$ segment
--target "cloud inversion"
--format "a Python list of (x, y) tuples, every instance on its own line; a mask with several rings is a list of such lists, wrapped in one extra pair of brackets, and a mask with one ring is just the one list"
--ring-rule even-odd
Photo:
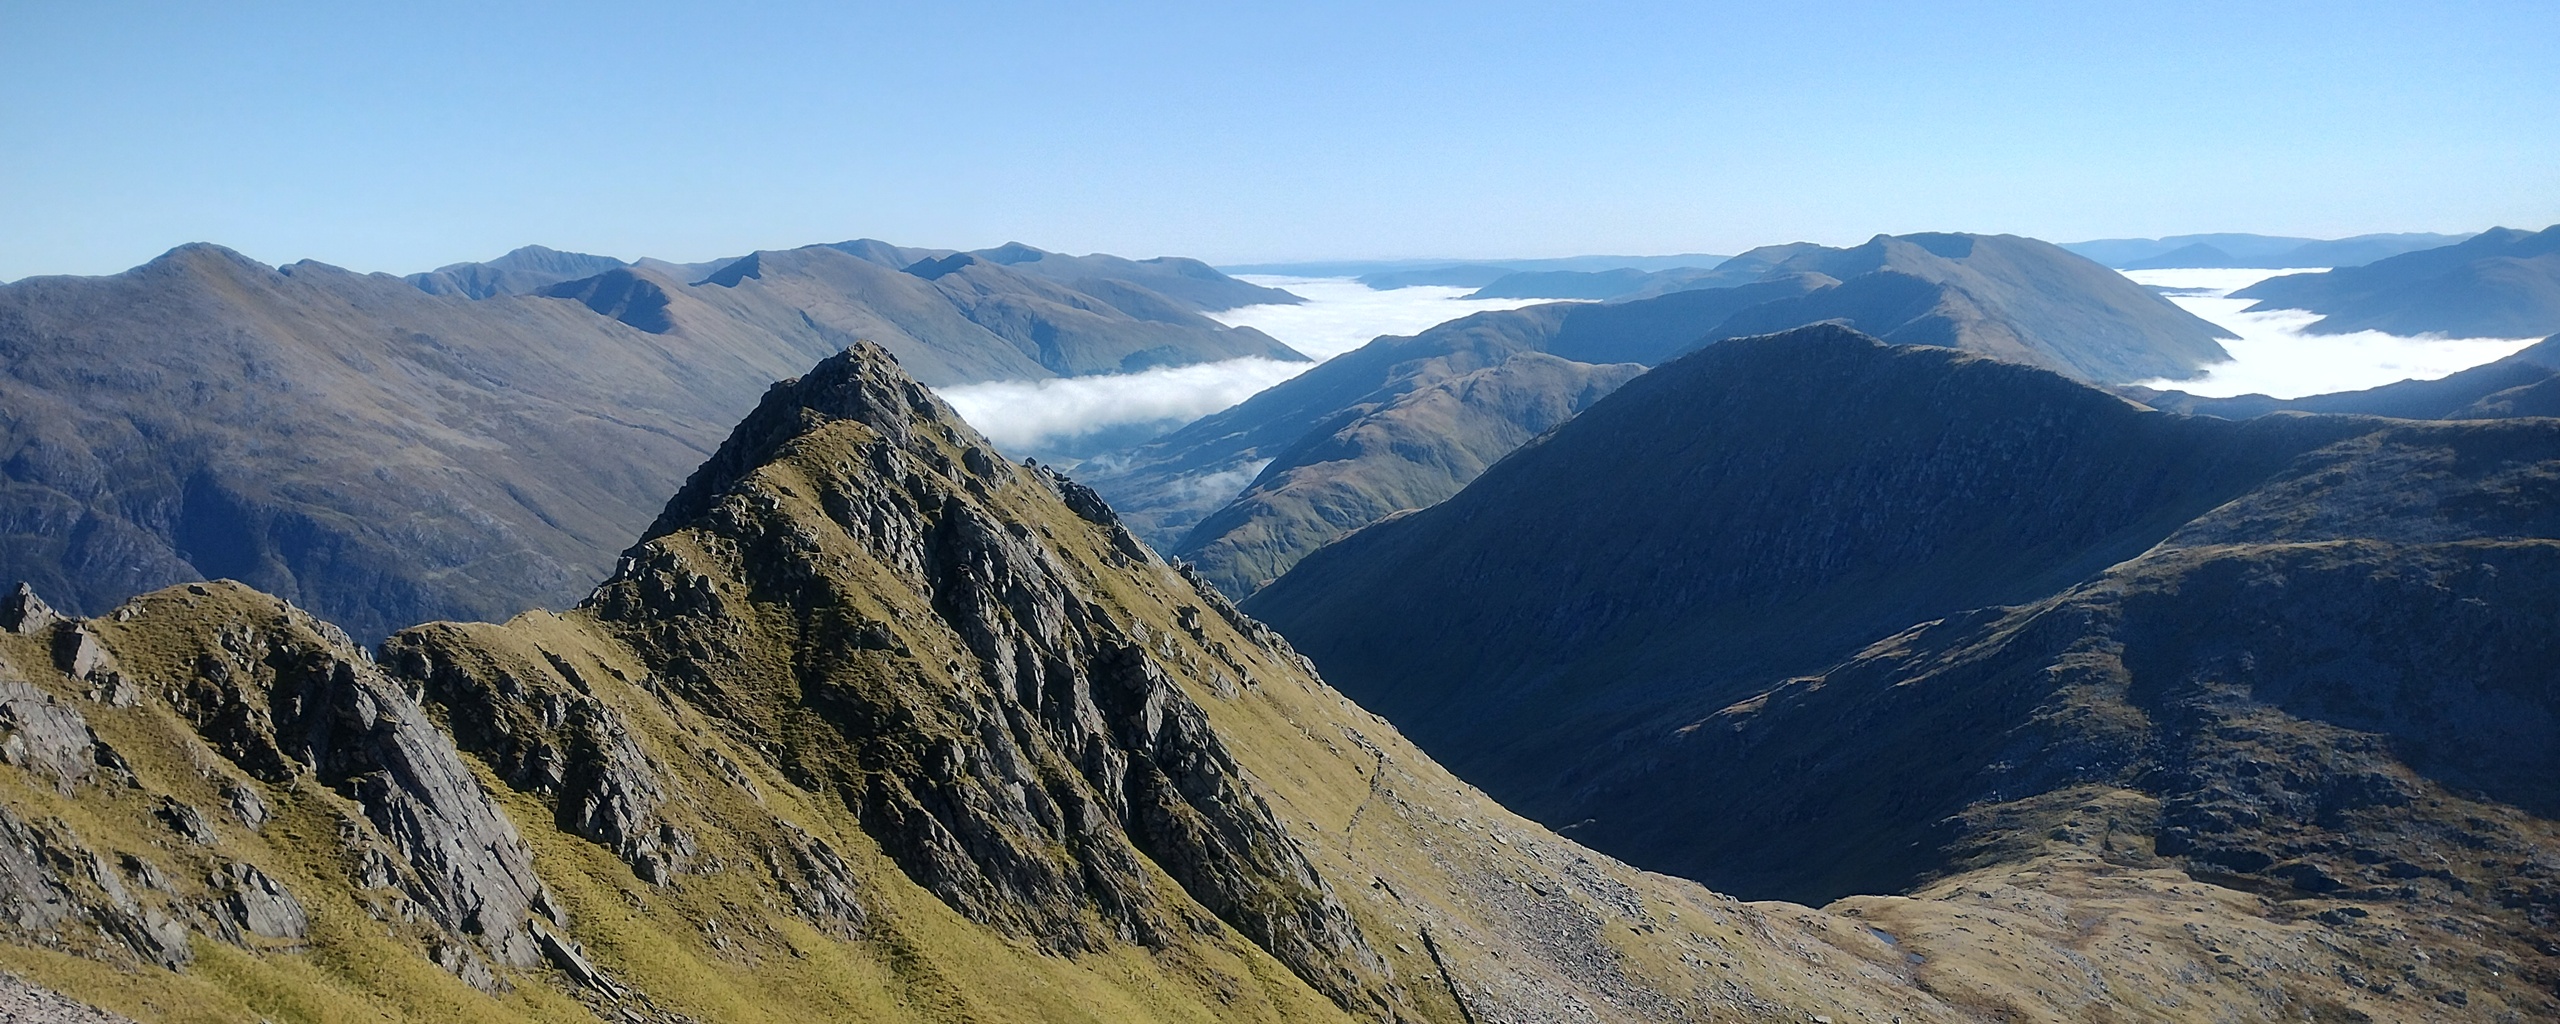
[(2243, 269), (2167, 269), (2123, 271), (2134, 282), (2165, 289), (2170, 301), (2240, 337), (2223, 342), (2233, 361), (2208, 367), (2205, 376), (2189, 380), (2143, 382), (2148, 386), (2210, 397), (2226, 397), (2255, 393), (2282, 399), (2370, 388), (2407, 379), (2435, 379), (2512, 354), (2539, 339), (2404, 337), (2369, 331), (2332, 335), (2305, 334), (2303, 330), (2321, 316), (2301, 309), (2243, 313), (2251, 300), (2228, 298), (2229, 293), (2270, 277), (2312, 271)]

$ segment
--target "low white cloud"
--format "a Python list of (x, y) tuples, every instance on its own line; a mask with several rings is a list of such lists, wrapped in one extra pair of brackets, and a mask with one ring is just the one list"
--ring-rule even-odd
[[(1234, 405), (1317, 364), (1245, 358), (1127, 374), (970, 384), (936, 389), (946, 402), (1006, 454), (1070, 462), (1103, 450), (1137, 443)], [(1229, 326), (1252, 326), (1320, 361), (1389, 334), (1411, 334), (1469, 313), (1522, 306), (1545, 300), (1464, 300), (1469, 288), (1426, 287), (1375, 291), (1351, 279), (1254, 276), (1245, 280), (1288, 289), (1310, 301), (1302, 304), (1241, 307), (1211, 315)]]
[(1213, 509), (1226, 504), (1247, 488), (1275, 460), (1266, 458), (1236, 464), (1224, 470), (1177, 479), (1170, 487), (1178, 496), (1182, 507)]
[(1240, 279), (1255, 284), (1286, 289), (1308, 300), (1304, 304), (1247, 306), (1208, 315), (1229, 326), (1252, 326), (1320, 361), (1353, 350), (1382, 335), (1411, 335), (1444, 322), (1477, 312), (1516, 308), (1557, 299), (1465, 299), (1471, 288), (1424, 286), (1375, 291), (1351, 278), (1304, 278), (1248, 274)]
[(1033, 453), (1062, 447), (1080, 438), (1131, 425), (1164, 423), (1181, 424), (1223, 409), (1307, 369), (1311, 364), (1250, 357), (1218, 362), (1155, 369), (1133, 374), (980, 383), (936, 389), (942, 398), (991, 441), (1008, 453)]
[(2437, 379), (2511, 354), (2539, 340), (2396, 336), (2372, 331), (2320, 336), (2304, 332), (2320, 315), (2302, 310), (2242, 312), (2252, 300), (2228, 298), (2228, 293), (2274, 276), (2315, 270), (2177, 269), (2122, 272), (2137, 283), (2162, 288), (2172, 302), (2240, 337), (2222, 342), (2233, 360), (2209, 367), (2204, 377), (2180, 381), (2148, 381), (2148, 386), (2211, 397), (2224, 397), (2255, 393), (2284, 398), (2364, 389), (2409, 379)]

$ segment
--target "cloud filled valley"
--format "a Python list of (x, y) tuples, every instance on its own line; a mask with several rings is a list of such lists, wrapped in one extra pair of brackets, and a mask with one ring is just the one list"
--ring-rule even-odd
[(973, 383), (936, 389), (964, 418), (1010, 454), (1071, 466), (1096, 454), (1135, 444), (1229, 406), (1380, 336), (1412, 334), (1470, 313), (1515, 308), (1553, 299), (1466, 299), (1469, 288), (1428, 286), (1376, 290), (1351, 279), (1248, 275), (1238, 278), (1255, 285), (1285, 289), (1306, 299), (1306, 303), (1252, 305), (1209, 314), (1228, 326), (1257, 328), (1316, 361), (1297, 363), (1254, 357), (1120, 374)]
[(2252, 300), (2229, 297), (2230, 293), (2269, 278), (2289, 274), (2314, 273), (2318, 270), (2210, 269), (2124, 270), (2132, 280), (2161, 290), (2174, 304), (2239, 336), (2223, 343), (2234, 359), (2208, 367), (2197, 379), (2145, 382), (2149, 386), (2211, 397), (2262, 394), (2281, 399), (2370, 388), (2405, 380), (2432, 380), (2510, 355), (2539, 339), (2403, 337), (2370, 330), (2321, 336), (2305, 332), (2321, 315), (2301, 310), (2246, 311)]

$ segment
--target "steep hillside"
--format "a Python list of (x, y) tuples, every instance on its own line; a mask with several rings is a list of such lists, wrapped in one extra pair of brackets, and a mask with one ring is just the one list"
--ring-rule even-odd
[(0, 581), (30, 581), (74, 612), (95, 614), (144, 589), (211, 577), (234, 577), (302, 604), (369, 639), (425, 617), (491, 618), (572, 601), (650, 519), (661, 499), (771, 382), (862, 336), (901, 352), (935, 383), (1104, 372), (1249, 355), (1301, 358), (1257, 331), (1231, 329), (1126, 285), (1119, 303), (992, 265), (930, 281), (829, 246), (749, 256), (696, 285), (658, 266), (531, 249), (415, 282), (306, 262), (272, 269), (215, 246), (186, 246), (129, 273), (103, 278), (34, 278), (0, 287)]
[(2320, 335), (2372, 330), (2401, 335), (2436, 333), (2460, 337), (2534, 337), (2560, 332), (2560, 225), (2536, 233), (2498, 227), (2456, 244), (2406, 253), (2364, 265), (2321, 273), (2280, 276), (2231, 293), (2235, 297), (2259, 300), (2249, 310), (2304, 309), (2324, 315), (2306, 329)]
[(1768, 674), (1813, 671), (1880, 634), (1962, 609), (2034, 600), (2145, 549), (2189, 519), (2247, 490), (2299, 454), (2356, 431), (2354, 424), (2289, 416), (2238, 422), (2157, 414), (2047, 372), (1928, 347), (1887, 347), (1846, 328), (1822, 326), (1712, 346), (1640, 377), (1437, 506), (1357, 533), (1313, 555), (1245, 604), (1291, 637), (1355, 697), (1399, 723), (1447, 763), (1533, 815), (1566, 822), (1564, 771), (1633, 715), (1683, 700), (1730, 701)]
[[(1412, 338), (1385, 338), (1327, 367), (1132, 451), (1097, 461), (1093, 483), (1126, 512), (1144, 537), (1194, 561), (1226, 592), (1239, 598), (1325, 541), (1400, 509), (1425, 507), (1463, 486), (1482, 462), (1449, 462), (1428, 445), (1333, 445), (1337, 432), (1394, 437), (1402, 428), (1385, 424), (1370, 432), (1358, 422), (1406, 393), (1529, 350), (1587, 363), (1655, 364), (1717, 340), (1832, 319), (1903, 342), (1949, 346), (2055, 368), (2085, 379), (2126, 382), (2152, 370), (2180, 377), (2223, 355), (2214, 328), (2106, 269), (2044, 243), (2005, 236), (1919, 235), (1877, 238), (1853, 250), (1797, 244), (1754, 249), (1675, 289), (1653, 297), (1559, 309), (1541, 307), (1462, 318)], [(1457, 443), (1479, 453), (1526, 438), (1556, 422), (1544, 415), (1508, 419), (1511, 412), (1579, 407), (1563, 391), (1524, 403), (1514, 388), (1498, 392), (1454, 425), (1471, 431)], [(1279, 471), (1296, 473), (1302, 498), (1282, 495), (1265, 486)], [(1288, 452), (1325, 453), (1322, 466), (1301, 466)], [(1312, 489), (1303, 485), (1311, 474), (1331, 481)]]
[[(1244, 604), (1291, 637), (1335, 682), (1497, 798), (1629, 861), (1753, 895), (1820, 901), (1876, 892), (1992, 899), (2072, 919), (2054, 898), (2061, 879), (2177, 873), (2240, 892), (2276, 915), (2325, 918), (2341, 975), (2405, 1001), (2387, 1020), (2498, 996), (2506, 1012), (2546, 1013), (2560, 910), (2560, 827), (2553, 826), (2560, 644), (2541, 623), (2560, 612), (2560, 422), (2436, 423), (2283, 415), (2238, 422), (2160, 414), (2028, 368), (1812, 328), (1712, 347), (1639, 378), (1429, 510), (1380, 523), (1318, 552)], [(2447, 965), (2380, 954), (2393, 943), (2460, 954)]]

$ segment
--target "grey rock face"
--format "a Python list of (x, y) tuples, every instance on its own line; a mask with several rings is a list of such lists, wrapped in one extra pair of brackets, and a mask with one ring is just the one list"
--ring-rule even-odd
[(222, 905), (226, 921), (251, 934), (271, 939), (299, 942), (308, 937), (309, 921), (303, 906), (283, 885), (254, 866), (235, 862), (213, 881), (225, 893)]
[(683, 871), (694, 854), (694, 840), (659, 814), (670, 797), (665, 770), (647, 756), (618, 712), (594, 696), (579, 668), (555, 654), (521, 672), (479, 661), (459, 662), (466, 648), (445, 643), (444, 628), (431, 626), (397, 635), (385, 647), (385, 662), (392, 673), (417, 682), (428, 700), (441, 710), (459, 745), (486, 759), (509, 786), (555, 799), (557, 827), (611, 849), (643, 878), (661, 885)]
[(241, 620), (218, 629), (216, 647), (198, 657), (196, 673), (174, 694), (177, 708), (215, 748), (256, 778), (279, 784), (307, 772), (360, 805), (368, 822), (413, 871), (415, 899), (446, 929), (480, 936), (497, 962), (517, 968), (538, 964), (541, 954), (527, 927), (532, 916), (551, 913), (547, 897), (532, 869), (530, 848), (473, 778), (452, 742), (408, 693), (359, 656), (337, 631), (288, 610), (281, 628)]
[(0, 808), (0, 912), (21, 931), (39, 932), (53, 928), (72, 916), (75, 908), (69, 895), (47, 864), (37, 836), (28, 826), (5, 808)]
[(99, 766), (100, 743), (78, 710), (64, 705), (26, 681), (6, 679), (6, 666), (0, 666), (0, 759), (47, 777), (66, 794), (77, 783), (88, 780)]
[(0, 927), (14, 927), (22, 941), (64, 949), (66, 928), (78, 922), (92, 926), (106, 941), (150, 963), (174, 968), (191, 960), (187, 928), (159, 909), (138, 902), (103, 856), (87, 848), (58, 821), (30, 824), (6, 808), (0, 808)]
[(24, 635), (37, 634), (60, 620), (60, 616), (36, 595), (29, 584), (20, 582), (7, 598), (0, 600), (0, 628)]
[(57, 668), (75, 680), (88, 681), (98, 677), (102, 672), (113, 671), (112, 659), (96, 636), (83, 624), (74, 623), (56, 630), (53, 636), (53, 652)]

